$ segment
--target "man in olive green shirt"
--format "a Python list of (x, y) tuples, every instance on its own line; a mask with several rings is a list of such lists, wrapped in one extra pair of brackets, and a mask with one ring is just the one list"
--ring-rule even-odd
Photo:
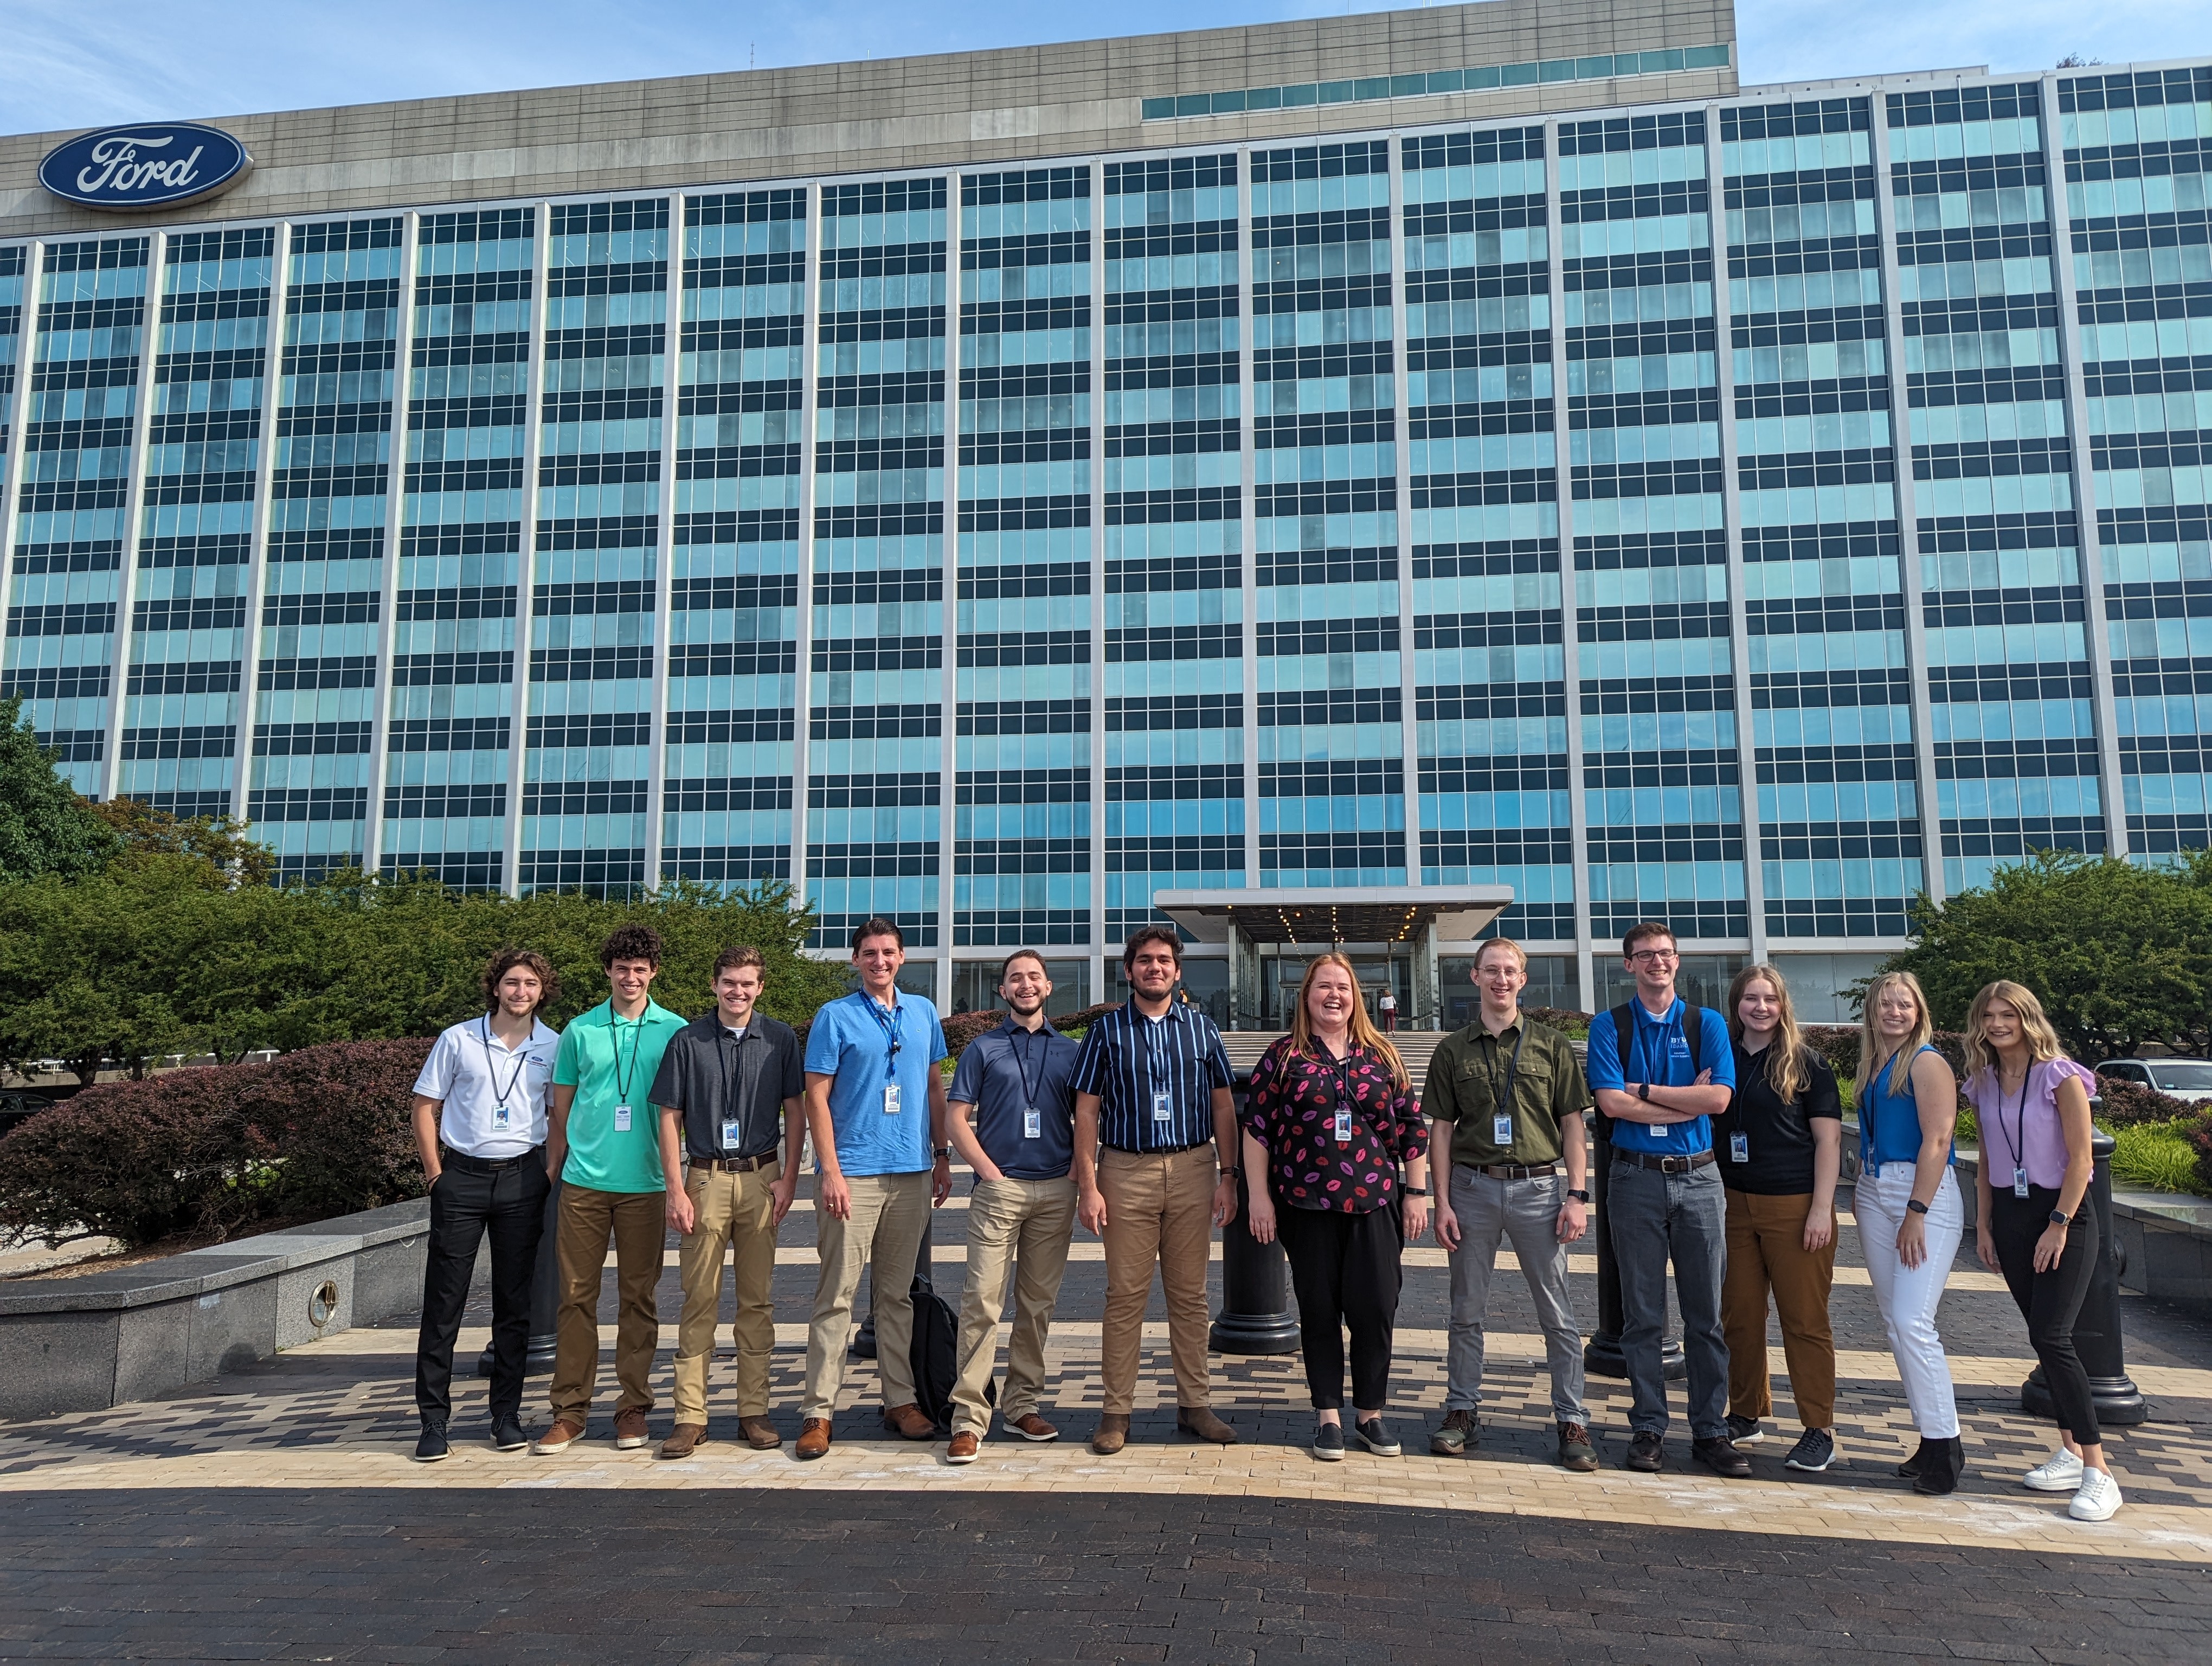
[(547, 1151), (548, 1175), (560, 1185), (556, 1239), (561, 1284), (550, 1402), (554, 1421), (532, 1447), (539, 1456), (562, 1452), (585, 1434), (599, 1362), (598, 1312), (609, 1238), (614, 1240), (619, 1303), (615, 1365), (619, 1391), (613, 1442), (619, 1450), (643, 1446), (648, 1440), (646, 1415), (654, 1403), (649, 1379), (659, 1335), (654, 1290), (662, 1271), (665, 1182), (650, 1091), (669, 1041), (686, 1026), (684, 1019), (651, 1001), (648, 991), (662, 954), (661, 939), (650, 927), (629, 924), (612, 932), (600, 951), (611, 989), (609, 1000), (574, 1018), (562, 1033), (552, 1073)]
[(1544, 1331), (1562, 1467), (1583, 1472), (1598, 1467), (1587, 1428), (1582, 1339), (1569, 1299), (1567, 1247), (1587, 1231), (1587, 1153), (1582, 1112), (1592, 1103), (1581, 1067), (1564, 1035), (1522, 1015), (1517, 1001), (1527, 980), (1526, 956), (1516, 943), (1500, 937), (1483, 943), (1472, 976), (1483, 997), (1476, 1020), (1439, 1044), (1426, 1076), (1422, 1110), (1434, 1122), (1431, 1152), (1449, 1152), (1449, 1180), (1438, 1192), (1436, 1221), (1439, 1240), (1449, 1253), (1452, 1297), (1445, 1418), (1431, 1439), (1432, 1453), (1460, 1456), (1479, 1437), (1476, 1413), (1484, 1362), (1486, 1309), (1498, 1247), (1510, 1239)]

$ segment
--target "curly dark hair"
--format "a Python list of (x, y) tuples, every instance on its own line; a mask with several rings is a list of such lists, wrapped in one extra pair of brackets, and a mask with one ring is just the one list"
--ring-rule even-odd
[(559, 994), (559, 976), (546, 957), (533, 949), (507, 948), (496, 954), (488, 964), (483, 976), (482, 984), (487, 1011), (495, 1011), (500, 1006), (499, 985), (507, 972), (520, 965), (534, 972), (541, 983), (541, 996), (532, 1015), (555, 1002)]
[(601, 945), (600, 958), (603, 969), (611, 970), (617, 960), (644, 960), (657, 969), (663, 957), (663, 944), (659, 934), (651, 927), (633, 923), (619, 927), (608, 936)]

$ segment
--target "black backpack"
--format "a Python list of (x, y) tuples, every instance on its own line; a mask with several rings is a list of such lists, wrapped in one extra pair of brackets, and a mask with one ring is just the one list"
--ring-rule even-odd
[[(913, 1320), (910, 1359), (919, 1409), (941, 1429), (951, 1426), (953, 1414), (952, 1395), (957, 1379), (958, 1316), (950, 1304), (935, 1292), (929, 1277), (916, 1274), (911, 1290)], [(986, 1403), (996, 1405), (995, 1380), (986, 1385)]]
[[(1631, 1061), (1632, 1028), (1635, 1022), (1631, 1003), (1624, 1003), (1612, 1010), (1621, 1075), (1626, 1083)], [(1702, 1056), (1702, 1007), (1685, 1000), (1683, 1013), (1683, 1035), (1694, 1062)], [(1599, 1111), (1599, 1137), (1610, 1142), (1613, 1120)]]

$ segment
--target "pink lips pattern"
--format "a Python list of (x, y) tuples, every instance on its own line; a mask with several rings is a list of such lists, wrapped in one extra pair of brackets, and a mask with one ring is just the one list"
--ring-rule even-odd
[(1293, 1052), (1287, 1037), (1271, 1046), (1255, 1067), (1243, 1116), (1244, 1126), (1269, 1153), (1270, 1180), (1279, 1205), (1361, 1213), (1387, 1205), (1395, 1197), (1397, 1165), (1427, 1152), (1426, 1128), (1409, 1091), (1392, 1081), (1385, 1066), (1357, 1050), (1345, 1067), (1345, 1085), (1355, 1109), (1352, 1142), (1339, 1146), (1333, 1135), (1337, 1098), (1337, 1068), (1310, 1055)]

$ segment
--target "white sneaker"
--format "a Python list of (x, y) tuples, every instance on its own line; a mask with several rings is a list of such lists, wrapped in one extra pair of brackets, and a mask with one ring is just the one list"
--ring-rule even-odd
[(2086, 1467), (2080, 1456), (2062, 1445), (2040, 1466), (2026, 1473), (2021, 1481), (2028, 1489), (2049, 1493), (2073, 1493), (2081, 1487)]
[(2123, 1503), (2121, 1491), (2109, 1472), (2089, 1469), (2085, 1471), (2081, 1486), (2069, 1503), (2069, 1514), (2075, 1519), (2087, 1522), (2108, 1521), (2118, 1511)]

